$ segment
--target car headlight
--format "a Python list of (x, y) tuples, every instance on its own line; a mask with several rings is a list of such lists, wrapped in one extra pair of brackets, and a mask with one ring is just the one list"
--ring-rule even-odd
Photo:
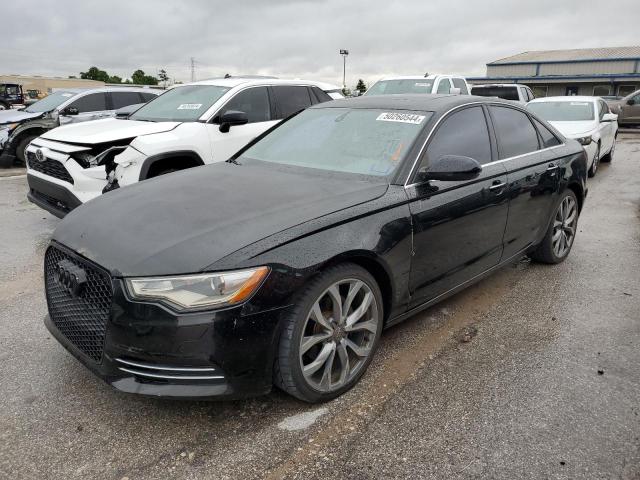
[(269, 272), (269, 268), (265, 266), (244, 270), (225, 272), (185, 275), (170, 277), (136, 278), (126, 279), (128, 290), (133, 298), (143, 300), (155, 300), (169, 305), (178, 310), (200, 310), (213, 307), (235, 305), (247, 300), (259, 287)]
[(583, 136), (585, 137), (580, 137), (575, 139), (581, 144), (585, 146), (590, 144), (591, 142), (592, 144), (592, 137), (590, 136)]
[(18, 126), (18, 123), (10, 123), (12, 124), (8, 124), (0, 125), (0, 131), (9, 130), (9, 131), (14, 129), (14, 128)]

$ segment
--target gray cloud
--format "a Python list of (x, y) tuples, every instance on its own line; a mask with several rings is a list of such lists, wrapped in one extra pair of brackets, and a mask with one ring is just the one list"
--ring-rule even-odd
[[(22, 1), (3, 4), (0, 23), (4, 47), (0, 56), (0, 73), (52, 75), (75, 75), (93, 65), (126, 78), (138, 67), (154, 75), (164, 67), (171, 77), (185, 81), (190, 78), (189, 59), (195, 56), (197, 78), (204, 78), (229, 73), (273, 74), (285, 78), (311, 78), (341, 84), (342, 62), (337, 50), (348, 47), (347, 83), (352, 86), (360, 77), (370, 82), (383, 75), (446, 72), (483, 76), (486, 62), (528, 50), (632, 45), (638, 43), (636, 23), (640, 10), (638, 0), (617, 0), (599, 4), (578, 0), (520, 2), (491, 0), (475, 1), (428, 0), (404, 1), (379, 0), (269, 1), (257, 0), (229, 2), (197, 0), (167, 2), (148, 0), (96, 2), (66, 0)], [(604, 11), (614, 12), (609, 19)]]

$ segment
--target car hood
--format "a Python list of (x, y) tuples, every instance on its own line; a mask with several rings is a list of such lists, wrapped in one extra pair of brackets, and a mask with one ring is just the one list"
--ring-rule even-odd
[(19, 110), (13, 110), (10, 109), (6, 110), (0, 111), (0, 125), (10, 123), (20, 123), (27, 120), (43, 116), (45, 112), (39, 112), (31, 113)]
[(42, 135), (43, 139), (54, 140), (60, 142), (84, 144), (97, 144), (104, 143), (151, 134), (164, 132), (172, 130), (181, 123), (179, 122), (154, 122), (127, 120), (121, 120), (110, 118), (108, 119), (98, 120), (67, 125), (51, 130)]
[(596, 127), (596, 123), (593, 121), (550, 121), (549, 123), (561, 133), (566, 137), (571, 138), (578, 137), (583, 134), (585, 135), (593, 131)]
[(236, 251), (262, 239), (337, 211), (375, 199), (383, 195), (389, 186), (384, 178), (377, 184), (357, 178), (304, 172), (300, 169), (285, 169), (266, 164), (238, 165), (223, 162), (173, 173), (114, 191), (89, 202), (71, 213), (61, 222), (53, 235), (54, 239), (109, 270), (115, 276), (142, 276), (176, 274), (197, 272)]

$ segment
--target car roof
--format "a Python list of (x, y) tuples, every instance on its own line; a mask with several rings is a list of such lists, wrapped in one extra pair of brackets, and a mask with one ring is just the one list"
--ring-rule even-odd
[(267, 77), (262, 78), (248, 77), (230, 77), (228, 78), (216, 78), (176, 85), (171, 88), (177, 88), (189, 85), (211, 85), (227, 87), (231, 88), (239, 86), (250, 86), (254, 85), (258, 86), (267, 85), (307, 85), (316, 86), (325, 91), (336, 90), (340, 90), (340, 87), (332, 84), (310, 80), (298, 79), (282, 79)]
[(353, 108), (372, 109), (395, 110), (405, 110), (428, 111), (436, 113), (443, 113), (457, 106), (473, 103), (499, 103), (514, 107), (514, 102), (493, 98), (469, 95), (437, 94), (393, 94), (391, 95), (369, 96), (341, 99), (314, 105), (310, 109), (325, 108)]
[(587, 96), (555, 96), (551, 97), (542, 97), (531, 100), (529, 103), (540, 103), (552, 101), (555, 102), (570, 102), (574, 101), (587, 102), (592, 102), (597, 100), (601, 97)]
[(143, 92), (160, 94), (165, 90), (151, 88), (139, 87), (124, 87), (115, 86), (113, 87), (82, 88), (63, 88), (65, 87), (55, 88), (54, 94), (55, 93), (63, 92), (76, 94), (85, 93), (113, 92), (116, 91), (126, 91)]
[(525, 85), (510, 83), (495, 83), (493, 84), (488, 84), (472, 85), (471, 89), (472, 88), (481, 87), (479, 88), (486, 87), (516, 87), (520, 85), (521, 86), (526, 87)]

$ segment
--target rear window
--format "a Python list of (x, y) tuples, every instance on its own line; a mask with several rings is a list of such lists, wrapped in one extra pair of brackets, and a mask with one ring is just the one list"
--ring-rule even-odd
[(487, 97), (495, 97), (507, 100), (519, 101), (518, 91), (516, 86), (478, 86), (472, 88), (472, 95)]
[(285, 118), (299, 111), (309, 107), (312, 103), (309, 91), (306, 86), (274, 86), (273, 89), (275, 100), (279, 114), (276, 118)]
[(535, 113), (543, 119), (547, 121), (586, 121), (595, 120), (595, 112), (593, 102), (577, 101), (544, 101), (540, 102), (534, 102), (527, 105), (528, 109)]

